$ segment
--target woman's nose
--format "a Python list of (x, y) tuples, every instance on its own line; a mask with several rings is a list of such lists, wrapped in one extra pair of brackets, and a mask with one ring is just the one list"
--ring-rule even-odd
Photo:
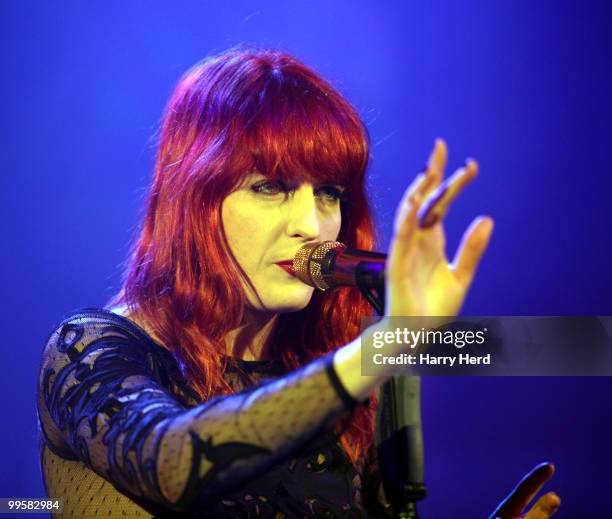
[(320, 228), (319, 216), (317, 208), (317, 203), (312, 184), (303, 184), (290, 194), (288, 199), (285, 204), (287, 220), (287, 234), (290, 236), (297, 236), (311, 240), (319, 238)]

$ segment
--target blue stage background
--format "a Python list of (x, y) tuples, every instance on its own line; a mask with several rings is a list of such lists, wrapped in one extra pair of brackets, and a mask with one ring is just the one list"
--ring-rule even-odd
[[(66, 314), (80, 307), (103, 305), (119, 285), (121, 263), (134, 233), (152, 165), (156, 129), (167, 98), (182, 71), (207, 54), (244, 42), (276, 47), (292, 52), (327, 77), (354, 103), (366, 122), (372, 137), (371, 192), (381, 232), (381, 249), (388, 245), (392, 214), (404, 188), (424, 164), (436, 136), (446, 137), (450, 152), (449, 172), (460, 166), (468, 155), (480, 160), (481, 176), (453, 208), (447, 224), (451, 257), (465, 228), (476, 214), (491, 214), (497, 223), (493, 238), (463, 312), (467, 315), (611, 315), (610, 231), (612, 107), (612, 3), (603, 1), (493, 2), (290, 2), (62, 2), (8, 1), (0, 3), (0, 46), (3, 50), (0, 127), (2, 164), (0, 217), (3, 238), (2, 281), (2, 428), (0, 434), (0, 497), (43, 497), (36, 441), (35, 387), (41, 349), (48, 332)], [(428, 499), (421, 505), (422, 517), (485, 517), (526, 471), (542, 459), (556, 463), (557, 473), (547, 488), (557, 490), (563, 502), (559, 517), (604, 517), (610, 513), (612, 443), (611, 378), (431, 378), (424, 380), (423, 397)]]

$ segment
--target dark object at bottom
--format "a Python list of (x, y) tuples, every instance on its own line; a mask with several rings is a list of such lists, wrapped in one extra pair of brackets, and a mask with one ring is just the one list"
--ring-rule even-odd
[(394, 518), (403, 518), (418, 519), (416, 502), (426, 497), (426, 488), (424, 483), (406, 482), (410, 477), (406, 470), (410, 471), (411, 467), (405, 467), (401, 460), (414, 459), (414, 455), (407, 451), (414, 447), (414, 431), (410, 431), (410, 427), (405, 427), (395, 432), (386, 440), (378, 446), (379, 463), (386, 499), (392, 507)]

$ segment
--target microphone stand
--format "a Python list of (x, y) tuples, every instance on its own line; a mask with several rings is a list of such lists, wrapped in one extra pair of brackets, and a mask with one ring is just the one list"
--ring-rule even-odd
[[(386, 498), (392, 508), (394, 519), (419, 519), (416, 502), (425, 498), (426, 488), (423, 481), (424, 463), (420, 408), (420, 376), (394, 376), (379, 388), (379, 401), (376, 419), (376, 441), (381, 477)], [(380, 317), (384, 311), (384, 268), (381, 264), (363, 263), (356, 268), (355, 277), (357, 286)]]

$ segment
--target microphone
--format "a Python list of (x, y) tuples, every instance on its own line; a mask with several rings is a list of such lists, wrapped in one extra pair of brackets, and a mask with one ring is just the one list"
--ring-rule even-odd
[(337, 286), (357, 286), (362, 289), (370, 290), (375, 288), (380, 294), (384, 292), (385, 266), (386, 254), (355, 249), (350, 249), (340, 242), (332, 241), (325, 241), (302, 246), (297, 252), (293, 261), (293, 267), (297, 277), (304, 283), (324, 291)]

